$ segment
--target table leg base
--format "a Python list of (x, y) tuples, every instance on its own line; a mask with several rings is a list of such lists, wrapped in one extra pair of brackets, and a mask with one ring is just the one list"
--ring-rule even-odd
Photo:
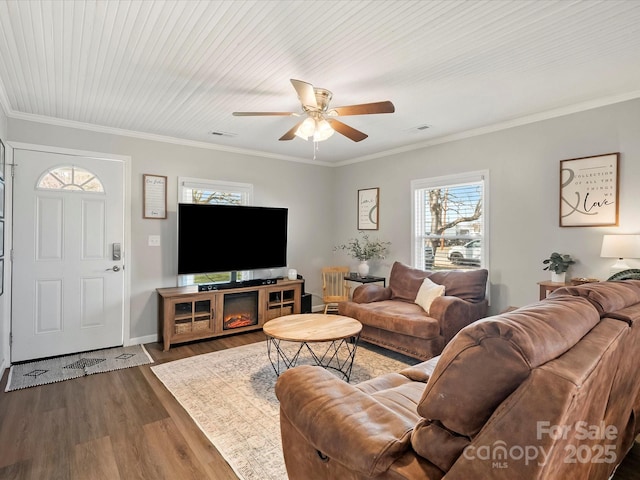
[[(274, 371), (278, 377), (284, 370), (297, 366), (301, 352), (308, 352), (315, 365), (334, 370), (340, 373), (346, 382), (349, 382), (359, 338), (359, 336), (325, 342), (299, 342), (287, 342), (267, 336), (267, 352)], [(286, 345), (293, 345), (289, 351), (284, 350)]]

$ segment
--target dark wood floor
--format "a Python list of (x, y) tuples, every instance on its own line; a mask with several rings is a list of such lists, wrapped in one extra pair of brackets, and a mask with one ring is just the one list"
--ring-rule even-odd
[[(8, 374), (4, 374), (0, 387), (0, 479), (51, 480), (55, 479), (92, 480), (129, 480), (138, 479), (169, 480), (196, 479), (237, 480), (237, 476), (177, 402), (158, 380), (147, 365), (118, 371), (88, 376), (64, 382), (4, 393)], [(264, 334), (260, 331), (175, 347), (163, 353), (161, 344), (144, 345), (157, 364), (189, 356), (216, 351), (264, 340)]]
[[(147, 366), (142, 366), (6, 393), (7, 371), (0, 382), (0, 479), (49, 480), (130, 480), (139, 479), (168, 480), (197, 479), (238, 480), (233, 471)], [(175, 347), (168, 352), (162, 352), (160, 343), (146, 345), (156, 364), (264, 340), (263, 332), (253, 332)], [(617, 472), (615, 480), (640, 480), (640, 444), (636, 444)]]

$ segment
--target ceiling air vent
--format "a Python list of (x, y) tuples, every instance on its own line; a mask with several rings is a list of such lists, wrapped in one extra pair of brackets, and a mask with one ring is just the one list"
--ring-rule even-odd
[(215, 131), (210, 131), (209, 134), (213, 136), (224, 137), (235, 137), (238, 135), (235, 133), (226, 132), (222, 131), (218, 131), (214, 130)]

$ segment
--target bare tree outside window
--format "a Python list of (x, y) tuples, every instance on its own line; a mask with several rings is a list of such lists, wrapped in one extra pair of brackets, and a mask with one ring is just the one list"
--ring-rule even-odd
[[(460, 224), (473, 222), (480, 219), (482, 214), (482, 199), (480, 186), (475, 186), (474, 192), (470, 192), (468, 187), (440, 188), (432, 189), (428, 191), (428, 198), (431, 221), (430, 229), (431, 235), (439, 238), (431, 238), (430, 242), (433, 249), (433, 255), (436, 256), (438, 247), (445, 247), (445, 242), (444, 233)], [(478, 196), (474, 206), (473, 206), (475, 196)]]
[(412, 248), (413, 252), (412, 261), (415, 267), (427, 270), (440, 270), (464, 268), (485, 268), (487, 251), (484, 244), (486, 240), (485, 221), (486, 217), (485, 190), (488, 180), (487, 171), (412, 181), (414, 205)]
[(215, 191), (214, 192), (196, 189), (191, 190), (191, 203), (198, 204), (219, 204), (242, 205), (242, 196), (236, 193)]

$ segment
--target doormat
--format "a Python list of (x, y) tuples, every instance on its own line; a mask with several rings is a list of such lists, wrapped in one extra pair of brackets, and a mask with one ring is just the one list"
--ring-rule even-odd
[(57, 357), (25, 363), (17, 364), (11, 366), (5, 392), (57, 382), (93, 374), (106, 372), (153, 363), (153, 360), (142, 344), (125, 347), (116, 347)]

